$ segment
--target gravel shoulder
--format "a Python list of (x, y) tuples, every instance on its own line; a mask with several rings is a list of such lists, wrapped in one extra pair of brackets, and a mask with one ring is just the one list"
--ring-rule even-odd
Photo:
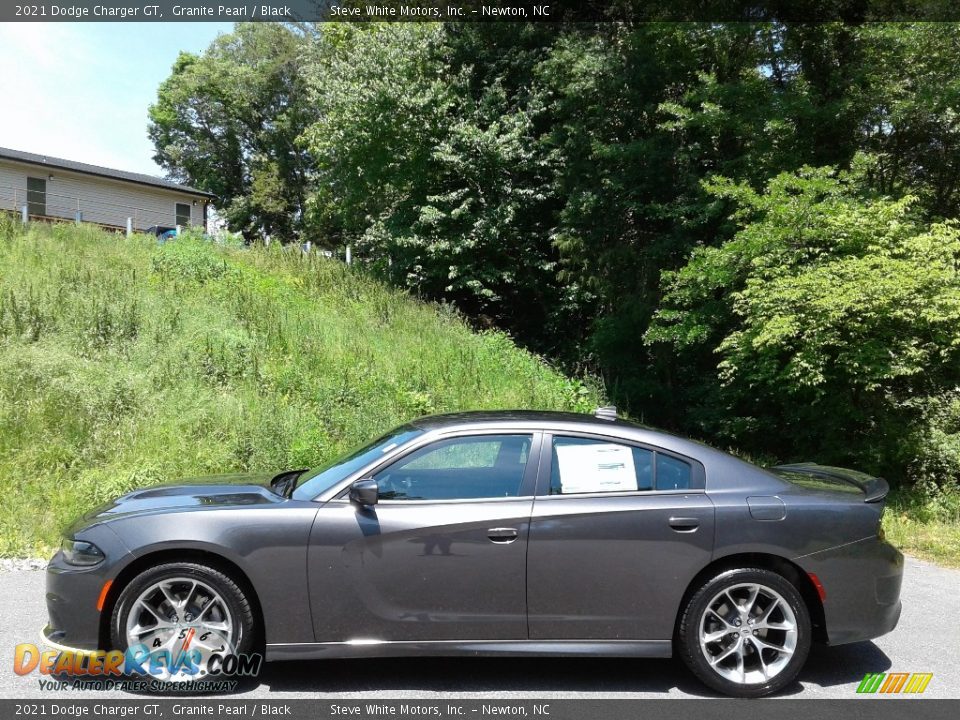
[[(626, 698), (711, 697), (711, 693), (696, 681), (678, 661), (657, 660), (520, 658), (440, 658), (269, 663), (256, 685), (244, 688), (236, 697), (280, 700), (286, 698), (411, 698), (486, 697), (504, 699), (556, 698)], [(923, 697), (960, 699), (960, 572), (908, 557), (902, 596), (905, 607), (897, 630), (874, 641), (833, 648), (815, 647), (798, 684), (781, 693), (781, 697), (808, 698), (854, 698), (857, 685), (867, 672), (932, 672), (934, 676)], [(127, 693), (76, 691), (61, 694), (41, 690), (37, 675), (18, 676), (11, 671), (14, 646), (23, 642), (40, 643), (40, 630), (45, 622), (43, 561), (4, 561), (0, 565), (0, 656), (8, 659), (0, 665), (0, 698), (131, 698)]]

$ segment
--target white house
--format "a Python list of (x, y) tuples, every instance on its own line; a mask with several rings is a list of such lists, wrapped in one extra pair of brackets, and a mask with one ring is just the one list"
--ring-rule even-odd
[(193, 226), (206, 228), (208, 204), (213, 197), (210, 193), (153, 176), (117, 170), (0, 147), (0, 209), (21, 213), (25, 206), (32, 219), (68, 219), (94, 223), (110, 228), (125, 229), (129, 218), (134, 229), (142, 231), (155, 226), (171, 228)]

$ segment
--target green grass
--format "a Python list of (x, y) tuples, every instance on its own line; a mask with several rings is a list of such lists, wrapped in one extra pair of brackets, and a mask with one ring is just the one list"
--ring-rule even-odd
[(334, 261), (273, 249), (226, 249), (187, 239), (159, 247), (148, 237), (127, 238), (73, 225), (35, 226), (27, 231), (0, 215), (0, 511), (0, 556), (48, 554), (67, 521), (111, 497), (137, 487), (187, 476), (233, 471), (264, 471), (315, 465), (412, 417), (428, 413), (481, 408), (593, 409), (601, 398), (593, 387), (568, 379), (500, 333), (474, 333), (452, 312), (410, 298)]
[(906, 553), (952, 567), (960, 567), (960, 503), (955, 492), (942, 492), (935, 498), (929, 498), (917, 492), (898, 491), (893, 493), (888, 501), (884, 516), (883, 525), (887, 539)]

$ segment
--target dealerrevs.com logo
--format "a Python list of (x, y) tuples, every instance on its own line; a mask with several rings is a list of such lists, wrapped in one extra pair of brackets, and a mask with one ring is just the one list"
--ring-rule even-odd
[(141, 644), (130, 647), (126, 651), (112, 650), (81, 651), (65, 650), (41, 650), (34, 644), (25, 643), (16, 645), (14, 656), (14, 672), (21, 676), (36, 672), (41, 676), (40, 688), (47, 691), (76, 690), (113, 690), (177, 692), (221, 692), (234, 690), (238, 683), (234, 678), (258, 676), (264, 657), (256, 653), (234, 653), (224, 646), (221, 652), (208, 653), (182, 646), (177, 650), (152, 650)]
[(933, 676), (933, 673), (867, 673), (856, 690), (857, 693), (868, 694), (921, 694), (925, 691)]

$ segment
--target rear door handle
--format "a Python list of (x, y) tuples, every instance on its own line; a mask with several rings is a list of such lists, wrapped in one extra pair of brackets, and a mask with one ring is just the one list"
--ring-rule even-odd
[(492, 528), (488, 530), (488, 538), (493, 542), (499, 544), (508, 544), (513, 542), (517, 539), (519, 534), (517, 529), (513, 528)]
[(698, 518), (682, 517), (670, 517), (668, 522), (671, 528), (678, 532), (693, 532), (698, 529), (700, 522)]

